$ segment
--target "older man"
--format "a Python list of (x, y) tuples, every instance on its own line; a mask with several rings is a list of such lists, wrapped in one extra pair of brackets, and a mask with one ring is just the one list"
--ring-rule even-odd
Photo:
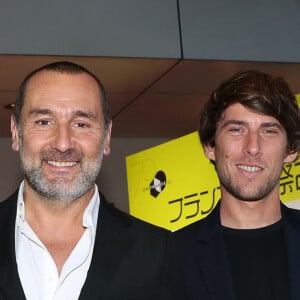
[(20, 86), (14, 114), (11, 119), (12, 149), (19, 152), (24, 178), (17, 192), (0, 205), (0, 299), (28, 299), (32, 300), (61, 299), (172, 299), (170, 286), (172, 273), (168, 244), (170, 239), (168, 232), (127, 215), (108, 204), (95, 183), (100, 170), (103, 156), (110, 153), (111, 123), (108, 105), (104, 89), (98, 78), (82, 66), (69, 62), (56, 62), (39, 68), (28, 75)]

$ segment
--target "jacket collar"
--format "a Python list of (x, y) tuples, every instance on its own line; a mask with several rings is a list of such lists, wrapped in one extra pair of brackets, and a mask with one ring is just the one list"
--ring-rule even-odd
[[(196, 247), (196, 253), (198, 253), (197, 262), (198, 260), (199, 267), (204, 275), (203, 277), (206, 282), (210, 296), (210, 299), (215, 300), (223, 299), (230, 300), (234, 300), (234, 288), (229, 269), (229, 265), (225, 251), (225, 246), (221, 230), (220, 211), (220, 201), (211, 214), (210, 217), (205, 220), (203, 225), (198, 232)], [(209, 258), (211, 259), (205, 259), (205, 257)]]
[[(208, 299), (216, 300), (223, 299), (230, 300), (234, 300), (233, 287), (233, 283), (230, 274), (228, 261), (225, 252), (225, 246), (221, 230), (220, 211), (220, 203), (218, 203), (214, 210), (208, 217), (201, 221), (193, 224), (185, 229), (185, 233), (181, 236), (185, 236), (186, 242), (193, 241), (193, 245), (190, 245), (192, 254), (199, 268), (205, 282), (210, 298)], [(284, 204), (281, 204), (282, 218), (284, 226), (288, 257), (289, 276), (291, 296), (291, 300), (298, 300), (300, 297), (300, 286), (299, 282), (300, 274), (300, 211), (286, 207)]]
[[(92, 261), (87, 277), (86, 281), (80, 295), (79, 299), (94, 299), (98, 295), (97, 299), (105, 299), (105, 293), (108, 288), (112, 278), (117, 272), (118, 268), (125, 257), (132, 244), (127, 235), (123, 234), (125, 229), (132, 225), (129, 218), (124, 217), (124, 213), (112, 207), (105, 199), (101, 194), (101, 202)], [(0, 241), (1, 245), (0, 250), (0, 300), (5, 299), (25, 299), (25, 297), (18, 274), (15, 252), (15, 225), (17, 205), (18, 191), (16, 191), (11, 197), (0, 204)], [(114, 256), (112, 260), (111, 247), (114, 247)]]
[(15, 254), (15, 226), (17, 203), (18, 191), (17, 191), (1, 204), (0, 215), (0, 241), (1, 245), (0, 250), (0, 299), (25, 299), (25, 297), (18, 274), (16, 259)]
[(106, 201), (103, 195), (100, 195), (101, 201), (94, 249), (92, 261), (90, 268), (87, 275), (86, 281), (82, 289), (79, 299), (94, 299), (98, 294), (99, 299), (105, 299), (106, 291), (109, 290), (112, 279), (117, 273), (117, 271), (122, 262), (126, 257), (129, 250), (132, 245), (131, 241), (127, 234), (124, 232), (131, 224), (130, 219), (125, 217), (123, 212), (119, 211)]
[(299, 282), (300, 274), (300, 211), (298, 210), (289, 208), (282, 204), (282, 216), (284, 224), (286, 242), (287, 246), (288, 259), (289, 277), (290, 286), (291, 300), (298, 300), (300, 297), (300, 286)]

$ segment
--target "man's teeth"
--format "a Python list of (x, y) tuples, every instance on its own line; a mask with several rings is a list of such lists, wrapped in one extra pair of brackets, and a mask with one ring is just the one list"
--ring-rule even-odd
[(71, 162), (55, 161), (48, 161), (48, 164), (59, 167), (69, 167), (73, 166), (77, 164), (76, 162)]
[(238, 165), (238, 169), (239, 168), (248, 172), (256, 172), (261, 170), (261, 168), (259, 167), (250, 166), (242, 165)]

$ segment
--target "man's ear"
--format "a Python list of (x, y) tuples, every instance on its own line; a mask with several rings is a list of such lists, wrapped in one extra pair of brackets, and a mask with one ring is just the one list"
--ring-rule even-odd
[(298, 155), (298, 151), (294, 152), (292, 152), (288, 153), (284, 160), (284, 163), (290, 163), (296, 160)]
[(104, 147), (103, 151), (104, 155), (109, 155), (110, 153), (110, 147), (111, 133), (112, 127), (112, 123), (111, 121), (106, 131), (106, 136), (103, 138), (105, 139), (104, 142)]
[(206, 145), (203, 145), (204, 152), (206, 156), (209, 160), (215, 161), (215, 147), (213, 147), (213, 146), (209, 144), (204, 144)]
[(14, 115), (12, 113), (11, 118), (11, 128), (12, 144), (12, 149), (15, 151), (19, 151), (19, 139), (18, 126)]

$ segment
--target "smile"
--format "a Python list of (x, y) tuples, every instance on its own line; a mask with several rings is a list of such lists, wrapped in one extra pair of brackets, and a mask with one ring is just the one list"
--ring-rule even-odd
[(263, 170), (261, 169), (263, 168), (253, 166), (239, 165), (237, 165), (237, 167), (248, 172), (255, 172)]
[(77, 163), (78, 162), (59, 161), (47, 161), (47, 163), (53, 166), (60, 167), (71, 167), (76, 165)]

